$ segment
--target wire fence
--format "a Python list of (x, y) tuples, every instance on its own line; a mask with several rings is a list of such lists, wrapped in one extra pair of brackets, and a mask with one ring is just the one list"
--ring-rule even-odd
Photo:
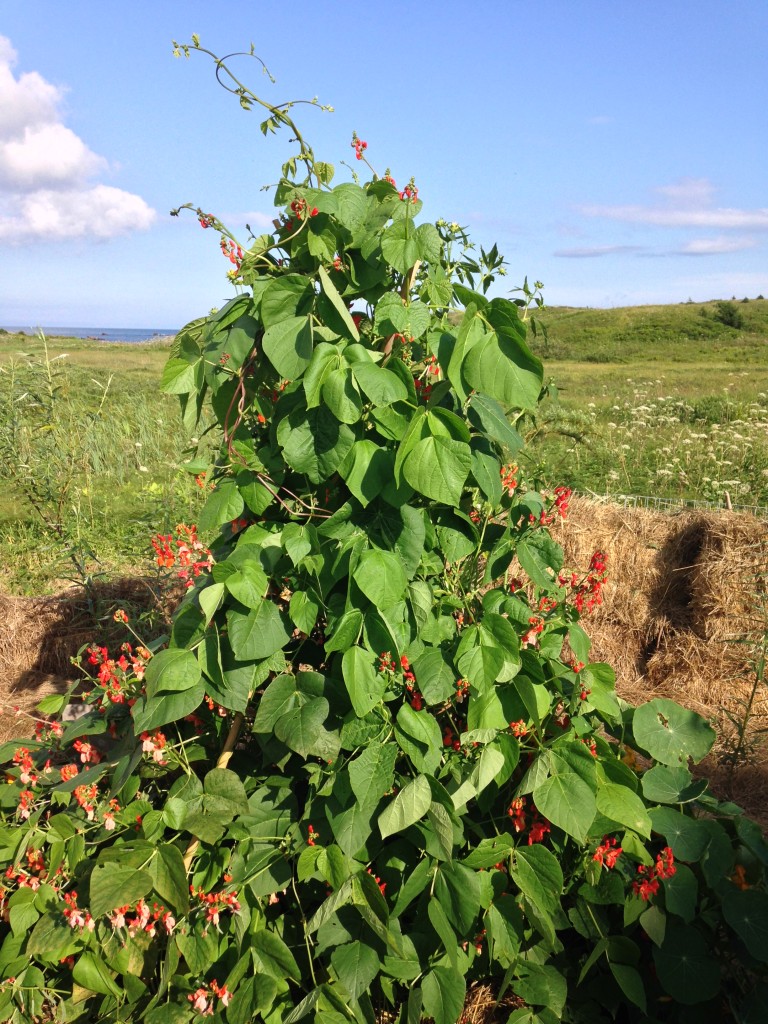
[(618, 494), (605, 496), (591, 495), (594, 497), (629, 508), (643, 508), (666, 512), (675, 512), (686, 509), (697, 510), (747, 512), (761, 519), (768, 520), (768, 506), (739, 504), (730, 502), (677, 498), (664, 498), (656, 496)]

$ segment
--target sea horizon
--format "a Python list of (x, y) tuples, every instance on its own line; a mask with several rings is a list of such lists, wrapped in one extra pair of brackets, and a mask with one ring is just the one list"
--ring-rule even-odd
[(28, 326), (8, 326), (4, 329), (9, 333), (19, 333), (35, 337), (41, 329), (46, 337), (57, 338), (74, 338), (110, 342), (135, 342), (148, 341), (154, 338), (174, 336), (178, 332), (178, 328), (136, 328), (48, 326), (42, 325)]

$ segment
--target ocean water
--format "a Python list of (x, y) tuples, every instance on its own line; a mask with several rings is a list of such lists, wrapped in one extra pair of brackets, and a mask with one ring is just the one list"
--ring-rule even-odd
[(5, 328), (10, 332), (23, 332), (31, 336), (37, 335), (38, 330), (42, 329), (46, 337), (63, 337), (87, 339), (109, 342), (141, 342), (150, 340), (154, 338), (171, 336), (177, 333), (177, 328), (122, 328), (41, 326), (43, 328), (27, 326), (10, 326)]

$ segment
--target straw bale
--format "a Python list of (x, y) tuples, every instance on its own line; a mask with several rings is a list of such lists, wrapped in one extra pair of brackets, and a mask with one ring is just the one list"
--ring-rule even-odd
[(148, 614), (155, 622), (154, 631), (167, 629), (173, 609), (183, 593), (183, 585), (164, 586), (151, 579), (136, 577), (94, 583), (91, 588), (75, 587), (53, 596), (26, 598), (0, 594), (0, 619), (5, 624), (0, 636), (0, 711), (4, 712), (0, 726), (2, 736), (28, 732), (23, 723), (14, 720), (15, 708), (22, 714), (30, 714), (40, 699), (48, 693), (64, 691), (82, 675), (72, 663), (83, 647), (95, 642), (106, 646), (118, 644), (128, 639), (123, 625), (113, 621), (114, 610), (124, 608), (134, 623)]

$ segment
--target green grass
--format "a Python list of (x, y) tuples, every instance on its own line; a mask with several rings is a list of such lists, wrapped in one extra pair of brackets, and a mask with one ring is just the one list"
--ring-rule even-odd
[(191, 476), (178, 470), (187, 443), (180, 426), (177, 399), (158, 392), (158, 380), (169, 349), (159, 345), (111, 345), (68, 339), (51, 339), (46, 350), (40, 339), (0, 335), (0, 456), (9, 468), (0, 497), (0, 556), (4, 569), (4, 589), (18, 593), (38, 593), (58, 589), (65, 581), (98, 574), (117, 575), (145, 570), (150, 566), (150, 536), (196, 517), (203, 499)]
[(734, 504), (768, 506), (768, 300), (736, 304), (744, 319), (744, 329), (738, 331), (715, 321), (716, 303), (606, 310), (552, 309), (535, 316), (547, 329), (546, 339), (540, 330), (532, 343), (559, 391), (559, 401), (547, 403), (530, 434), (529, 470), (548, 486), (562, 482), (583, 491), (604, 494), (642, 494), (661, 497), (724, 501), (726, 491)]
[[(740, 331), (718, 322), (716, 303), (601, 310), (554, 308), (535, 313), (540, 328), (530, 342), (558, 390), (558, 400), (547, 400), (528, 432), (530, 444), (523, 460), (527, 477), (542, 486), (564, 483), (589, 494), (634, 494), (722, 501), (726, 491), (734, 504), (768, 505), (768, 300), (736, 303), (745, 325)], [(151, 564), (150, 536), (197, 518), (204, 498), (189, 475), (179, 470), (187, 442), (179, 421), (177, 399), (160, 393), (158, 387), (169, 344), (108, 344), (77, 339), (49, 339), (46, 349), (38, 338), (0, 334), (0, 458), (12, 469), (0, 494), (0, 558), (4, 571), (3, 589), (20, 594), (56, 591), (67, 580), (93, 574), (115, 575), (148, 570)], [(37, 490), (37, 509), (30, 499), (30, 481)]]

